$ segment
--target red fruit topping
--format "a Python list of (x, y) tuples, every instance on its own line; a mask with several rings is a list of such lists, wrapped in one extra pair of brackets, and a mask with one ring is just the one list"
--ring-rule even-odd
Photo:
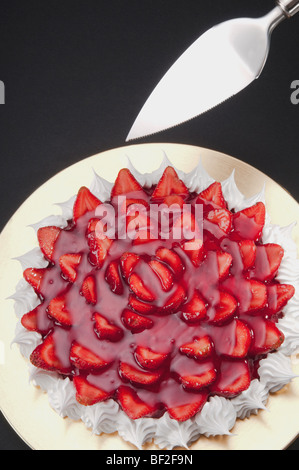
[(155, 370), (161, 367), (162, 363), (163, 364), (169, 355), (165, 354), (154, 352), (150, 349), (138, 345), (135, 351), (135, 358), (139, 365), (144, 368), (147, 369), (151, 370)]
[(24, 271), (23, 275), (25, 279), (34, 289), (37, 293), (41, 293), (41, 285), (47, 268), (39, 268), (41, 269), (35, 268), (29, 268)]
[(129, 296), (129, 301), (128, 303), (131, 308), (137, 312), (143, 314), (150, 314), (155, 312), (156, 308), (154, 304), (144, 302), (140, 300), (135, 296), (131, 293)]
[(197, 267), (199, 266), (203, 258), (204, 253), (203, 246), (203, 240), (199, 239), (192, 239), (194, 240), (187, 241), (182, 244), (182, 248), (186, 254), (187, 254), (191, 261), (194, 266)]
[(276, 274), (281, 263), (282, 259), (284, 255), (284, 250), (280, 245), (274, 244), (266, 244), (256, 247), (256, 252), (255, 267), (252, 272), (252, 276), (256, 279), (260, 281), (268, 281), (274, 278)]
[(30, 356), (30, 361), (35, 367), (50, 371), (60, 371), (61, 373), (65, 373), (69, 372), (69, 368), (64, 367), (64, 366), (56, 355), (56, 351), (54, 338), (51, 332), (44, 340), (41, 344), (36, 347)]
[(124, 253), (121, 257), (120, 261), (122, 273), (127, 282), (130, 276), (140, 259), (140, 258), (137, 254), (128, 252), (129, 253)]
[(82, 285), (81, 293), (85, 298), (88, 303), (95, 305), (97, 302), (97, 293), (96, 282), (94, 276), (91, 275), (86, 277)]
[[(216, 209), (207, 213), (206, 218), (207, 221), (212, 223), (213, 224), (218, 226), (221, 231), (225, 233), (229, 233), (231, 229), (232, 225), (232, 216), (231, 212), (225, 209)], [(210, 226), (210, 225), (205, 224), (204, 226), (208, 231)]]
[(225, 200), (223, 196), (221, 183), (217, 182), (216, 182), (212, 184), (208, 187), (208, 188), (200, 193), (198, 197), (197, 201), (199, 204), (202, 200), (206, 203), (214, 203), (212, 204), (218, 206), (226, 209), (226, 205)]
[(253, 326), (253, 338), (252, 343), (250, 349), (250, 353), (253, 355), (265, 354), (274, 351), (278, 349), (284, 341), (284, 335), (277, 327), (274, 323), (268, 320), (263, 321), (265, 322), (259, 322), (258, 326)]
[(205, 362), (196, 366), (198, 367), (194, 367), (194, 375), (189, 375), (181, 376), (179, 379), (185, 389), (186, 388), (188, 390), (197, 391), (212, 384), (216, 380), (217, 372), (214, 367), (212, 362)]
[(72, 317), (66, 307), (66, 296), (62, 294), (51, 300), (48, 307), (48, 312), (50, 316), (54, 319), (60, 324), (66, 326), (71, 326), (72, 324)]
[(265, 205), (261, 202), (260, 202), (250, 207), (238, 212), (233, 215), (233, 223), (235, 235), (240, 238), (244, 239), (248, 239), (256, 241), (260, 239), (265, 222)]
[(118, 295), (122, 295), (123, 293), (123, 285), (120, 274), (119, 269), (119, 265), (117, 261), (115, 261), (110, 263), (106, 270), (105, 277), (105, 278), (108, 283), (110, 287), (111, 291)]
[(201, 296), (198, 291), (195, 291), (190, 301), (182, 307), (183, 312), (182, 313), (182, 318), (186, 321), (190, 323), (196, 323), (205, 318), (207, 313), (205, 302)]
[(134, 367), (127, 363), (121, 362), (119, 368), (120, 376), (133, 383), (143, 385), (151, 385), (159, 381), (163, 373), (159, 370), (154, 370), (150, 372), (141, 370)]
[(152, 195), (152, 200), (162, 199), (173, 194), (187, 196), (189, 193), (188, 189), (185, 185), (179, 178), (176, 172), (173, 168), (169, 166), (165, 170)]
[(76, 391), (76, 398), (78, 402), (84, 406), (91, 406), (97, 403), (108, 399), (111, 394), (95, 386), (90, 384), (87, 379), (82, 376), (74, 376), (73, 381)]
[(253, 240), (241, 240), (239, 243), (239, 247), (241, 255), (244, 268), (244, 270), (246, 270), (254, 265), (256, 257), (256, 246)]
[(95, 331), (99, 339), (103, 340), (107, 340), (112, 342), (116, 342), (122, 339), (122, 338), (124, 334), (123, 330), (119, 327), (113, 324), (108, 322), (108, 321), (105, 317), (98, 313), (94, 313), (93, 318), (95, 321)]
[(178, 195), (169, 195), (163, 199), (163, 204), (165, 204), (169, 207), (176, 205), (177, 205), (181, 208), (182, 208), (185, 202), (183, 197)]
[(149, 405), (141, 400), (133, 389), (127, 386), (120, 386), (117, 393), (117, 397), (120, 404), (122, 408), (131, 419), (133, 420), (152, 415), (156, 411), (156, 407)]
[(187, 343), (183, 345), (179, 348), (181, 353), (186, 355), (191, 358), (196, 359), (203, 359), (210, 356), (212, 353), (213, 349), (213, 345), (211, 340), (209, 336), (203, 336), (205, 337), (197, 338), (193, 338), (195, 339), (191, 343)]
[(127, 329), (131, 330), (132, 333), (139, 333), (146, 329), (150, 329), (153, 325), (153, 321), (149, 318), (144, 317), (128, 309), (125, 309), (122, 314), (122, 320), (124, 324)]
[(179, 285), (178, 286), (175, 292), (168, 298), (162, 309), (162, 311), (164, 311), (168, 313), (172, 313), (177, 311), (180, 307), (184, 301), (186, 297), (186, 292), (183, 286)]
[(54, 261), (53, 256), (54, 258), (54, 251), (55, 245), (59, 236), (61, 232), (61, 229), (57, 227), (53, 226), (48, 226), (50, 227), (43, 227), (39, 229), (38, 228), (37, 236), (40, 248), (45, 257), (50, 261)]
[(129, 279), (129, 283), (130, 287), (133, 292), (138, 297), (142, 300), (149, 302), (151, 302), (155, 300), (155, 296), (154, 295), (145, 285), (139, 275), (132, 273)]
[(106, 237), (103, 238), (98, 236), (97, 232), (91, 232), (88, 237), (88, 243), (90, 251), (89, 252), (89, 259), (92, 265), (100, 268), (103, 264), (108, 255), (111, 246), (114, 241)]
[(236, 299), (231, 295), (229, 293), (220, 291), (219, 294), (219, 303), (215, 307), (211, 307), (208, 313), (208, 317), (210, 322), (218, 324), (226, 321), (232, 318), (237, 308), (238, 304)]
[(162, 261), (163, 261), (171, 267), (173, 271), (176, 278), (180, 278), (183, 273), (185, 269), (185, 267), (179, 255), (172, 250), (170, 249), (161, 247), (156, 251), (155, 256)]
[(237, 361), (233, 359), (224, 359), (221, 363), (219, 374), (217, 380), (212, 384), (211, 388), (212, 392), (219, 394), (228, 398), (236, 396), (248, 388), (250, 384), (251, 378), (250, 370), (247, 362), (243, 360)]
[(77, 269), (81, 261), (82, 256), (79, 254), (65, 254), (67, 255), (62, 255), (59, 260), (59, 264), (62, 272), (66, 279), (70, 281), (71, 282), (75, 282), (77, 275)]
[(113, 189), (112, 187), (111, 196), (112, 199), (117, 196), (122, 195), (126, 195), (135, 192), (143, 192), (143, 189), (132, 174), (128, 169), (122, 169), (118, 174)]
[(248, 309), (249, 311), (253, 310), (262, 309), (266, 306), (267, 300), (267, 287), (259, 281), (251, 280), (250, 283), (251, 300)]
[(197, 400), (194, 402), (188, 403), (184, 405), (181, 405), (169, 408), (167, 410), (171, 418), (181, 422), (190, 419), (202, 409), (207, 400), (208, 395), (204, 392), (200, 392), (202, 393), (198, 393)]
[(161, 283), (162, 289), (167, 292), (172, 289), (173, 283), (173, 276), (171, 272), (166, 266), (166, 265), (159, 261), (155, 260), (150, 260), (149, 265), (159, 279)]
[(108, 362), (98, 356), (87, 348), (81, 345), (76, 342), (75, 341), (72, 345), (70, 352), (70, 362), (76, 367), (80, 370), (98, 370), (103, 368), (107, 366)]
[(21, 323), (23, 326), (25, 328), (30, 331), (39, 331), (38, 326), (38, 317), (37, 319), (38, 313), (38, 309), (36, 308), (31, 311), (23, 315), (21, 319)]
[[(245, 358), (247, 355), (251, 344), (252, 336), (251, 330), (248, 327), (242, 320), (236, 319), (227, 326), (227, 335), (231, 340), (221, 344), (217, 349), (217, 353), (221, 355), (237, 358)], [(225, 329), (223, 333), (225, 335)]]
[(77, 222), (77, 220), (88, 212), (95, 211), (97, 207), (101, 204), (101, 201), (91, 193), (91, 191), (86, 187), (82, 187), (79, 191), (76, 198), (73, 209), (73, 218), (74, 222)]
[(232, 263), (232, 257), (229, 253), (218, 251), (217, 254), (217, 258), (219, 273), (219, 280), (220, 280), (226, 277), (229, 273), (230, 268)]
[(292, 285), (282, 284), (275, 284), (267, 287), (268, 301), (268, 309), (272, 315), (273, 314), (280, 312), (285, 306), (289, 300), (293, 297), (295, 293), (295, 289)]

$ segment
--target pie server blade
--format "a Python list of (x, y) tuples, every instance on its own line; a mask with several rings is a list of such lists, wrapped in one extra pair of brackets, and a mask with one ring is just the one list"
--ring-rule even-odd
[(248, 18), (242, 18), (230, 20), (213, 27), (201, 36), (181, 55), (164, 76), (148, 98), (137, 117), (127, 137), (127, 141), (154, 134), (178, 125), (204, 113), (237, 94), (260, 76), (268, 56), (272, 31), (281, 21), (294, 15), (299, 12), (299, 0), (277, 0), (275, 8), (266, 15), (256, 19)]

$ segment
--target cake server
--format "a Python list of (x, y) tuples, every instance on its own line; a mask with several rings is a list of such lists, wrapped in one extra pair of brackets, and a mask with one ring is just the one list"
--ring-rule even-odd
[(260, 76), (268, 56), (272, 31), (285, 19), (290, 18), (299, 12), (299, 0), (277, 0), (275, 8), (266, 15), (259, 18), (242, 18), (226, 21), (212, 28), (202, 35), (188, 48), (163, 77), (147, 100), (136, 119), (127, 137), (127, 141), (156, 133), (183, 123), (211, 109), (238, 93)]

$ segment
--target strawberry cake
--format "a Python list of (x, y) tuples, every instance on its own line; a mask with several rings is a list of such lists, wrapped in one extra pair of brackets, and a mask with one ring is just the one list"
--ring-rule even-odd
[(270, 224), (263, 193), (246, 200), (235, 184), (234, 175), (221, 183), (211, 179), (200, 164), (189, 174), (174, 168), (166, 156), (161, 167), (151, 174), (139, 174), (131, 164), (120, 170), (114, 183), (109, 183), (96, 174), (90, 188), (82, 187), (70, 201), (61, 205), (63, 215), (48, 217), (35, 226), (38, 246), (19, 259), (24, 273), (14, 296), (16, 313), (19, 320), (14, 341), (28, 360), (31, 381), (48, 394), (50, 405), (62, 416), (81, 421), (96, 434), (118, 432), (122, 438), (140, 448), (151, 440), (160, 448), (188, 447), (202, 435), (209, 436), (229, 434), (237, 419), (247, 418), (265, 407), (269, 394), (280, 389), (294, 378), (290, 357), (299, 346), (298, 267), (295, 245), (291, 237), (292, 226), (282, 228)]

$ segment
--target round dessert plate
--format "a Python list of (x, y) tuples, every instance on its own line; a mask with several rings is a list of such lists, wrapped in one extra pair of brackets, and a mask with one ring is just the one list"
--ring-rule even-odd
[[(10, 425), (29, 447), (35, 450), (132, 450), (137, 449), (116, 434), (95, 436), (82, 422), (60, 417), (49, 405), (47, 395), (30, 383), (27, 362), (22, 356), (17, 345), (13, 343), (17, 321), (14, 310), (14, 300), (7, 298), (14, 294), (16, 285), (22, 277), (22, 270), (19, 262), (14, 259), (33, 249), (37, 244), (34, 230), (30, 226), (52, 214), (60, 214), (60, 208), (54, 204), (66, 201), (75, 194), (82, 185), (90, 186), (95, 172), (109, 181), (113, 182), (119, 170), (127, 165), (128, 156), (135, 168), (142, 173), (149, 173), (159, 167), (165, 154), (177, 169), (189, 172), (201, 161), (204, 168), (215, 180), (222, 181), (226, 179), (235, 171), (235, 180), (240, 191), (248, 198), (260, 192), (265, 184), (266, 204), (272, 223), (286, 226), (299, 221), (299, 204), (281, 186), (255, 168), (233, 157), (214, 151), (198, 147), (176, 144), (161, 143), (133, 145), (110, 150), (83, 160), (60, 172), (39, 188), (26, 200), (9, 221), (0, 236), (0, 408)], [(266, 411), (261, 411), (247, 419), (237, 421), (229, 436), (211, 438), (201, 437), (191, 446), (192, 450), (283, 450), (297, 437), (299, 429), (299, 379), (294, 379), (291, 384), (269, 398)], [(293, 355), (292, 360), (294, 374), (299, 375), (299, 356)], [(293, 237), (299, 250), (299, 226), (293, 229)], [(144, 447), (150, 450), (159, 450), (152, 442)]]

